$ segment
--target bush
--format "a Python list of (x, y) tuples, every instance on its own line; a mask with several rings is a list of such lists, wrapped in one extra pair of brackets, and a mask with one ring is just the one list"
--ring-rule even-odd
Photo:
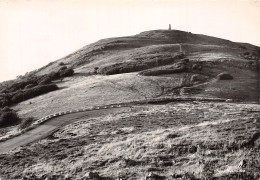
[(74, 74), (74, 70), (72, 69), (66, 69), (59, 72), (59, 74), (60, 77), (68, 77), (73, 75)]
[(32, 118), (28, 118), (23, 120), (22, 120), (18, 128), (21, 130), (27, 128), (28, 127), (33, 123), (34, 119)]
[(60, 73), (58, 72), (52, 72), (47, 75), (47, 78), (48, 76), (51, 80), (58, 79), (60, 77)]
[(154, 69), (145, 70), (139, 73), (142, 75), (147, 76), (154, 76), (166, 74), (170, 74), (186, 72), (187, 71), (187, 67), (186, 63), (182, 62), (178, 62), (167, 68), (162, 67)]
[(16, 93), (11, 99), (12, 102), (15, 103), (22, 102), (24, 99), (24, 93), (23, 93), (19, 91), (19, 92)]
[(12, 98), (8, 95), (4, 97), (0, 100), (0, 107), (3, 107), (8, 106), (12, 104), (11, 99)]
[(239, 46), (240, 49), (246, 49), (244, 50), (248, 49), (244, 46)]
[(189, 59), (187, 58), (180, 60), (185, 63), (188, 63), (189, 61)]
[(250, 55), (250, 52), (244, 52), (243, 55), (246, 56)]
[(35, 84), (29, 84), (27, 85), (26, 85), (24, 89), (28, 89), (33, 87), (37, 85)]
[(11, 109), (7, 106), (6, 106), (0, 111), (4, 112), (8, 112), (13, 110)]
[(34, 79), (22, 79), (24, 80), (20, 80), (16, 82), (15, 82), (12, 84), (7, 88), (9, 92), (14, 92), (18, 90), (23, 89), (29, 84), (37, 84), (36, 80)]
[(15, 94), (12, 98), (12, 102), (14, 103), (18, 103), (24, 101), (22, 100), (26, 100), (37, 96), (48, 92), (53, 91), (58, 89), (58, 86), (55, 84), (50, 84), (46, 85), (39, 85), (33, 88), (27, 89), (23, 92), (19, 92)]
[(192, 70), (197, 70), (198, 69), (198, 65), (197, 64), (193, 64), (192, 66)]
[(62, 66), (66, 64), (64, 62), (60, 62), (59, 65)]
[[(182, 54), (178, 54), (173, 57), (171, 56), (166, 56), (154, 57), (150, 59), (141, 60), (129, 62), (113, 64), (108, 66), (103, 67), (99, 69), (99, 73), (107, 75), (111, 75), (115, 74), (126, 73), (135, 72), (152, 68), (159, 66), (172, 64), (176, 60), (181, 59), (185, 56)], [(181, 61), (187, 63), (189, 60), (190, 59), (185, 59)]]
[(67, 66), (63, 66), (58, 70), (61, 71), (67, 69)]
[(13, 125), (19, 123), (21, 121), (17, 114), (15, 113), (17, 112), (12, 111), (8, 111), (6, 112), (2, 112), (0, 118), (0, 127), (3, 127)]
[(217, 77), (219, 80), (232, 80), (233, 78), (233, 76), (226, 72), (225, 72), (218, 74)]
[(44, 78), (39, 82), (39, 85), (44, 85), (52, 83), (51, 82), (51, 78), (48, 76)]
[(149, 70), (143, 71), (139, 74), (146, 76), (156, 76), (165, 74), (169, 74), (180, 73), (184, 72), (188, 69), (184, 68), (177, 68), (175, 69), (156, 70)]
[(94, 67), (94, 74), (98, 74), (99, 67)]

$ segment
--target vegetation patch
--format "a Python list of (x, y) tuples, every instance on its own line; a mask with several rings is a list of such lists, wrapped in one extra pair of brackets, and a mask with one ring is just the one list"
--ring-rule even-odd
[(99, 69), (99, 72), (102, 74), (108, 75), (125, 73), (141, 71), (142, 70), (149, 69), (155, 67), (164, 65), (171, 64), (175, 62), (175, 60), (180, 59), (184, 57), (184, 54), (178, 54), (173, 57), (168, 55), (169, 56), (154, 56), (150, 59), (142, 59), (135, 61), (127, 62), (123, 63), (119, 63), (107, 66), (104, 67)]
[(230, 74), (226, 72), (224, 72), (219, 74), (218, 73), (217, 78), (220, 80), (232, 80), (233, 78), (234, 77)]
[(52, 83), (53, 80), (61, 79), (61, 81), (64, 77), (68, 77), (73, 75), (74, 74), (74, 70), (65, 66), (62, 66), (59, 71), (55, 72), (55, 71), (49, 73), (41, 76), (29, 76), (25, 78), (16, 80), (10, 81), (3, 86), (0, 87), (0, 107), (10, 106), (11, 105), (15, 103), (18, 103), (23, 101), (34, 97), (48, 92), (53, 91), (58, 89), (58, 86)]
[(58, 86), (55, 84), (49, 84), (45, 85), (39, 85), (33, 88), (31, 88), (21, 91), (17, 91), (19, 92), (15, 93), (11, 99), (12, 103), (18, 103), (31, 98), (38, 96), (42, 94), (46, 94), (45, 93), (53, 91), (58, 89)]
[(0, 110), (0, 128), (3, 127), (5, 127), (17, 124), (22, 120), (20, 119), (15, 111), (7, 107), (6, 107)]
[(27, 119), (23, 119), (19, 125), (18, 129), (22, 129), (20, 130), (25, 129), (28, 127), (33, 123), (34, 119), (32, 118), (25, 118)]
[(140, 72), (139, 74), (146, 76), (156, 76), (166, 74), (170, 74), (186, 72), (188, 69), (187, 63), (185, 62), (177, 62), (179, 63), (175, 63), (172, 65), (159, 67), (157, 68), (151, 69)]

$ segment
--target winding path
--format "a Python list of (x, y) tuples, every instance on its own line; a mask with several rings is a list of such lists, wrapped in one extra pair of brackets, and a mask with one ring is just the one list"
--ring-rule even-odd
[(7, 152), (20, 146), (22, 146), (36, 141), (45, 138), (54, 132), (62, 126), (69, 123), (75, 122), (84, 118), (84, 119), (104, 115), (115, 111), (119, 109), (129, 108), (127, 107), (121, 107), (113, 108), (109, 107), (109, 109), (104, 109), (94, 110), (82, 112), (78, 112), (55, 117), (41, 125), (20, 135), (0, 143), (0, 154), (3, 153)]
[(209, 98), (205, 99), (195, 98), (161, 98), (157, 99), (149, 99), (142, 101), (131, 102), (122, 104), (103, 106), (94, 107), (83, 110), (72, 111), (68, 111), (58, 115), (58, 116), (50, 115), (40, 120), (40, 122), (44, 124), (38, 125), (34, 128), (16, 136), (4, 141), (5, 142), (0, 142), (0, 154), (5, 153), (20, 146), (24, 146), (25, 145), (45, 138), (50, 135), (61, 127), (65, 125), (79, 120), (88, 118), (101, 116), (115, 111), (129, 108), (133, 105), (148, 104), (167, 103), (175, 101), (208, 101), (225, 102), (225, 99), (219, 99), (215, 98), (211, 99)]

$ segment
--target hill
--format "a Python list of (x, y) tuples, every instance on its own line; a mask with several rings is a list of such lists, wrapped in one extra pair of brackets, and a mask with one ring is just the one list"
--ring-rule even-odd
[[(178, 178), (205, 179), (233, 179), (258, 179), (260, 175), (257, 170), (259, 166), (259, 117), (260, 108), (258, 104), (259, 100), (259, 70), (260, 48), (251, 44), (234, 42), (214, 37), (176, 30), (154, 30), (141, 33), (133, 36), (104, 39), (84, 47), (67, 56), (29, 73), (15, 80), (2, 83), (0, 89), (3, 102), (9, 101), (10, 107), (16, 111), (20, 117), (25, 119), (32, 117), (36, 120), (54, 113), (101, 106), (109, 110), (94, 110), (81, 114), (66, 115), (49, 120), (47, 124), (39, 125), (34, 131), (39, 136), (38, 140), (8, 153), (1, 154), (0, 171), (0, 177), (11, 178), (44, 179), (48, 177), (54, 179), (114, 179), (118, 178), (127, 179), (174, 179)], [(0, 128), (0, 132), (7, 134), (16, 131), (18, 124), (10, 127)], [(123, 107), (112, 109), (110, 104), (123, 105)], [(49, 129), (56, 130), (46, 134), (42, 131)], [(42, 90), (50, 86), (55, 88), (48, 91)], [(195, 101), (196, 99), (207, 100), (208, 102)], [(29, 136), (32, 131), (28, 131), (25, 136)], [(28, 98), (24, 98), (24, 94), (29, 94)], [(225, 102), (216, 102), (212, 100), (220, 100)], [(178, 102), (183, 99), (187, 102)]]

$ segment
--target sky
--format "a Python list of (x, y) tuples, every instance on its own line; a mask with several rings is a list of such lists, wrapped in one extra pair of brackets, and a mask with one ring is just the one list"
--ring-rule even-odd
[(134, 35), (144, 31), (159, 29), (167, 29), (170, 23), (172, 28), (199, 34), (203, 34), (231, 40), (237, 42), (245, 42), (260, 46), (260, 0), (0, 0), (0, 81), (9, 80), (14, 78), (18, 75), (22, 75), (63, 57), (86, 45), (105, 38)]

